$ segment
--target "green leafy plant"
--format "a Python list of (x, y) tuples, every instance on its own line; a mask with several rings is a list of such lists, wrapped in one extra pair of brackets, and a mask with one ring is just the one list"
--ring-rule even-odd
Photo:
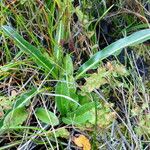
[(35, 113), (38, 118), (43, 122), (47, 124), (49, 124), (53, 126), (55, 126), (59, 124), (59, 121), (56, 115), (50, 111), (45, 109), (46, 108), (37, 108), (36, 111), (36, 113)]
[(112, 82), (113, 81), (115, 85), (119, 85), (119, 80), (117, 80), (117, 78), (122, 77), (128, 76), (129, 74), (128, 70), (123, 65), (119, 64), (115, 61), (111, 61), (113, 62), (108, 62), (106, 65), (106, 66), (99, 67), (97, 70), (97, 73), (94, 73), (89, 76), (90, 77), (85, 78), (86, 80), (85, 84), (81, 87), (81, 89), (83, 92), (90, 93), (96, 89), (100, 88), (103, 85), (108, 84), (112, 84)]
[(25, 120), (26, 122), (27, 116), (28, 118), (28, 113), (25, 108), (26, 107), (19, 107), (21, 108), (17, 108), (8, 113), (6, 117), (5, 117), (3, 121), (3, 125), (0, 129), (0, 132), (3, 132), (9, 130), (9, 127), (11, 131), (11, 128), (15, 127), (20, 125), (20, 126), (22, 125)]
[[(27, 116), (27, 112), (25, 112), (25, 106), (29, 105), (29, 103), (31, 99), (32, 98), (40, 92), (40, 90), (33, 88), (33, 89), (22, 94), (16, 98), (16, 102), (10, 107), (11, 108), (7, 110), (4, 115), (0, 121), (0, 132), (2, 129), (2, 131), (6, 129), (6, 131), (8, 126), (9, 128), (9, 125), (6, 126), (6, 122), (8, 125), (8, 123), (12, 125), (14, 124), (14, 126), (20, 124), (24, 121), (25, 121), (27, 117), (22, 118), (23, 120), (22, 122), (21, 119), (13, 118), (17, 116), (16, 114), (20, 112), (20, 114), (23, 113), (22, 115)], [(18, 118), (21, 117), (20, 115)], [(5, 119), (8, 118), (7, 120)], [(14, 123), (12, 122), (15, 121)]]
[[(21, 37), (15, 30), (8, 26), (2, 26), (2, 28), (3, 32), (12, 38), (16, 43), (18, 47), (26, 53), (30, 55), (34, 58), (33, 60), (39, 65), (43, 67), (46, 71), (50, 72), (55, 79), (58, 78), (62, 81), (58, 82), (55, 88), (55, 93), (61, 95), (67, 96), (70, 97), (76, 101), (78, 101), (78, 97), (75, 83), (75, 79), (79, 79), (85, 75), (86, 71), (93, 68), (97, 63), (111, 55), (115, 55), (115, 53), (128, 46), (132, 46), (138, 44), (139, 44), (149, 39), (150, 39), (150, 29), (147, 29), (139, 31), (117, 41), (111, 44), (102, 50), (93, 55), (90, 59), (81, 66), (77, 72), (74, 80), (73, 74), (74, 70), (73, 69), (73, 64), (70, 56), (66, 54), (64, 61), (59, 61), (64, 63), (60, 66), (49, 57), (51, 59), (46, 59), (49, 58), (45, 56), (38, 50), (32, 45), (30, 44)], [(55, 99), (57, 107), (62, 116), (64, 116), (63, 121), (64, 122), (68, 124), (69, 123), (80, 123), (85, 122), (91, 119), (89, 118), (84, 117), (90, 115), (89, 113), (91, 108), (92, 106), (93, 108), (93, 103), (88, 103), (84, 105), (80, 106), (78, 106), (74, 103), (73, 103), (64, 97), (59, 96), (58, 98), (57, 95)], [(100, 88), (98, 87), (102, 84), (108, 83), (107, 82), (104, 77), (110, 73), (106, 71), (100, 72), (103, 71), (99, 69), (97, 74), (93, 74), (87, 80), (87, 84), (85, 87), (86, 90), (87, 88), (89, 93), (93, 91), (96, 88)], [(94, 85), (95, 80), (99, 80), (98, 85)], [(61, 58), (59, 57), (61, 52), (59, 52), (59, 56), (56, 58)], [(85, 109), (84, 115), (83, 112), (81, 112)], [(42, 112), (45, 111), (42, 108)], [(74, 112), (71, 114), (72, 110)], [(58, 72), (59, 69), (59, 74)], [(61, 71), (64, 70), (66, 71)], [(94, 78), (96, 79), (91, 79)], [(85, 118), (87, 119), (82, 119)]]
[(95, 105), (94, 102), (90, 102), (90, 103), (85, 104), (80, 107), (73, 112), (72, 113), (68, 113), (67, 116), (67, 117), (62, 118), (63, 122), (67, 124), (80, 124), (84, 123), (89, 120), (91, 120), (93, 116), (91, 114), (90, 110), (94, 108)]
[[(48, 0), (42, 1), (36, 0), (13, 0), (9, 1), (3, 0), (0, 3), (1, 10), (0, 45), (0, 145), (0, 149), (37, 149), (60, 149), (85, 148), (86, 142), (79, 138), (85, 136), (86, 141), (91, 145), (88, 149), (107, 149), (110, 147), (113, 149), (148, 149), (150, 136), (149, 93), (150, 60), (149, 53), (149, 41), (145, 41), (150, 39), (150, 29), (148, 8), (149, 4), (146, 0), (142, 1), (136, 1), (124, 0), (112, 1), (96, 0), (92, 1), (86, 0), (56, 0), (52, 1)], [(74, 140), (80, 139), (78, 144)], [(80, 142), (82, 147), (78, 145)]]
[[(77, 108), (77, 104), (73, 103), (64, 97), (55, 97), (56, 102), (57, 106), (57, 107), (59, 111), (62, 115), (66, 115), (67, 113), (72, 111), (76, 109)], [(75, 89), (71, 88), (69, 84), (64, 81), (65, 82), (61, 82), (57, 83), (55, 90), (56, 94), (58, 94), (68, 96), (72, 98), (76, 101), (78, 101), (78, 98), (75, 92)]]

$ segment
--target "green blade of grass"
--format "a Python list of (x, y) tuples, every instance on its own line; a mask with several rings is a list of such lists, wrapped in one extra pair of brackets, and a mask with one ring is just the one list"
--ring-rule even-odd
[(131, 46), (142, 43), (143, 42), (150, 39), (150, 29), (144, 29), (146, 30), (142, 30), (134, 33), (129, 36), (128, 36), (117, 41), (111, 44), (102, 50), (93, 55), (90, 59), (83, 64), (79, 69), (76, 76), (76, 79), (78, 79), (83, 76), (83, 75), (87, 70), (92, 69), (92, 67), (102, 60), (110, 56), (111, 55), (112, 55), (118, 51), (128, 46)]
[(19, 98), (17, 98), (14, 104), (13, 109), (25, 106), (30, 100), (32, 98), (40, 92), (41, 91), (35, 88), (33, 88), (33, 89), (24, 93), (19, 96)]
[[(39, 50), (34, 46), (32, 45), (28, 42), (13, 29), (12, 27), (8, 26), (4, 25), (6, 26), (3, 26), (1, 27), (4, 33), (13, 39), (16, 43), (19, 48), (26, 53), (30, 55), (37, 64), (43, 67), (46, 71), (50, 72), (54, 66), (49, 59), (42, 54), (40, 50)], [(54, 70), (50, 73), (52, 74), (54, 78), (57, 78), (55, 70), (53, 69)]]

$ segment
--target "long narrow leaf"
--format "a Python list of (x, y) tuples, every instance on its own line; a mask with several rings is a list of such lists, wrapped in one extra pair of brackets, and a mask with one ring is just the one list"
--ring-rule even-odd
[(13, 109), (25, 106), (30, 100), (32, 98), (40, 92), (40, 91), (35, 88), (33, 88), (33, 89), (24, 93), (20, 96), (18, 97), (20, 98), (17, 98), (15, 103), (14, 104)]
[(118, 51), (128, 46), (131, 46), (142, 43), (143, 42), (150, 39), (150, 29), (144, 29), (146, 30), (142, 30), (134, 33), (129, 36), (128, 36), (117, 41), (111, 44), (102, 50), (93, 55), (90, 59), (81, 66), (78, 71), (76, 77), (76, 79), (80, 78), (86, 71), (90, 69), (99, 62), (104, 59), (110, 56), (111, 55), (112, 55)]
[[(28, 42), (13, 29), (12, 27), (8, 26), (2, 26), (3, 32), (14, 40), (19, 48), (26, 53), (30, 55), (37, 64), (41, 66), (47, 71), (49, 72), (50, 71), (54, 68), (54, 66), (49, 59), (42, 54), (40, 50), (39, 50), (34, 46), (32, 45)], [(54, 79), (55, 78), (57, 77), (55, 72), (53, 70), (51, 74), (53, 75)]]

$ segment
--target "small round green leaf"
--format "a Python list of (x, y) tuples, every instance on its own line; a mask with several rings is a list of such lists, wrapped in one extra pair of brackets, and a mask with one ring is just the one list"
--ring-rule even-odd
[(59, 121), (56, 115), (52, 112), (41, 107), (42, 108), (37, 108), (36, 113), (36, 115), (38, 118), (40, 120), (44, 123), (49, 124), (55, 126), (59, 124)]

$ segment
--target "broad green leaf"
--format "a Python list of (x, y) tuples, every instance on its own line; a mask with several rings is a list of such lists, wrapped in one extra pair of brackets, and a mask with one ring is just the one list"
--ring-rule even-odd
[(75, 80), (73, 74), (74, 68), (73, 67), (73, 63), (70, 55), (69, 54), (65, 54), (67, 55), (63, 58), (63, 60), (62, 64), (63, 62), (62, 67), (63, 68), (60, 72), (59, 77), (61, 79), (65, 78), (66, 82), (75, 82)]
[(55, 126), (59, 124), (59, 121), (56, 115), (52, 112), (41, 107), (42, 108), (37, 108), (36, 111), (36, 115), (38, 118), (38, 119), (47, 124), (51, 124), (51, 125)]
[[(56, 77), (57, 79), (56, 72), (54, 70), (54, 66), (51, 61), (53, 60), (46, 59), (48, 58), (44, 56), (43, 53), (34, 46), (32, 45), (28, 42), (21, 36), (12, 28), (9, 26), (2, 26), (2, 28), (3, 32), (14, 40), (19, 48), (26, 53), (29, 54), (36, 63), (41, 66), (47, 71), (49, 72), (52, 71), (51, 73), (55, 79)], [(52, 70), (53, 68), (53, 72)]]
[(90, 101), (94, 98), (91, 97), (91, 93), (86, 93), (85, 95), (85, 92), (81, 91), (78, 92), (79, 102), (82, 106), (83, 105), (86, 103), (92, 102)]
[[(78, 105), (75, 103), (74, 103), (68, 99), (64, 97), (60, 97), (56, 96), (55, 98), (57, 107), (59, 111), (63, 116), (67, 114), (69, 112), (74, 111), (77, 107)], [(61, 95), (67, 96), (75, 100), (76, 101), (78, 101), (78, 98), (75, 92), (75, 91), (76, 90), (69, 86), (75, 86), (71, 84), (64, 81), (65, 82), (58, 82), (55, 88), (55, 93)]]
[(74, 101), (78, 103), (69, 102), (69, 111), (71, 111), (71, 112), (75, 110), (76, 110), (76, 109), (79, 105), (78, 106), (79, 102), (78, 104), (79, 99), (77, 94), (76, 93), (76, 89), (75, 85), (70, 85), (69, 89), (70, 97), (74, 100), (76, 100)]
[(91, 120), (93, 116), (92, 116), (91, 112), (86, 112), (80, 116), (74, 117), (63, 117), (62, 120), (65, 124), (68, 124), (77, 125), (85, 123), (89, 120)]
[(68, 116), (73, 116), (71, 117), (78, 116), (82, 115), (90, 110), (95, 107), (95, 103), (94, 102), (90, 102), (81, 106), (75, 111), (68, 114)]
[(93, 68), (94, 66), (102, 60), (106, 58), (111, 55), (112, 55), (121, 49), (122, 49), (128, 46), (131, 46), (142, 43), (143, 42), (150, 39), (150, 29), (144, 29), (146, 30), (142, 30), (134, 33), (129, 36), (128, 36), (117, 41), (111, 44), (102, 50), (93, 55), (91, 58), (80, 67), (77, 73), (76, 78), (77, 79), (83, 76), (86, 71)]
[(73, 75), (73, 70), (74, 72), (73, 67), (73, 63), (71, 58), (69, 54), (68, 53), (64, 59), (64, 68), (66, 75), (69, 75), (67, 76), (72, 75)]
[[(56, 94), (63, 95), (67, 96), (71, 98), (75, 101), (78, 101), (78, 95), (76, 93), (76, 87), (75, 80), (73, 76), (73, 63), (71, 58), (69, 54), (68, 54), (64, 57), (63, 64), (63, 71), (60, 72), (60, 79), (63, 79), (61, 83), (60, 81), (56, 86)], [(73, 111), (77, 108), (77, 104), (63, 97), (56, 97), (56, 102), (58, 110), (62, 113), (60, 114), (64, 114), (64, 115), (71, 111)]]
[(5, 118), (3, 122), (3, 127), (6, 128), (12, 127), (15, 126), (13, 127), (20, 125), (27, 119), (28, 115), (28, 113), (25, 109), (25, 107), (19, 107), (21, 108), (17, 108), (8, 113), (8, 114)]
[[(55, 97), (57, 108), (62, 115), (65, 115), (67, 113), (69, 106), (69, 100), (65, 99), (67, 98), (61, 97)], [(67, 83), (63, 82), (58, 82), (55, 88), (55, 93), (57, 94), (66, 95), (64, 96), (69, 96), (69, 91)]]
[(63, 117), (62, 120), (65, 124), (81, 124), (86, 122), (87, 121), (92, 119), (92, 117), (91, 119), (92, 115), (90, 111), (95, 107), (95, 103), (93, 102), (89, 102), (91, 103), (84, 104), (84, 105), (79, 107), (76, 111), (73, 112), (68, 114), (67, 117)]

